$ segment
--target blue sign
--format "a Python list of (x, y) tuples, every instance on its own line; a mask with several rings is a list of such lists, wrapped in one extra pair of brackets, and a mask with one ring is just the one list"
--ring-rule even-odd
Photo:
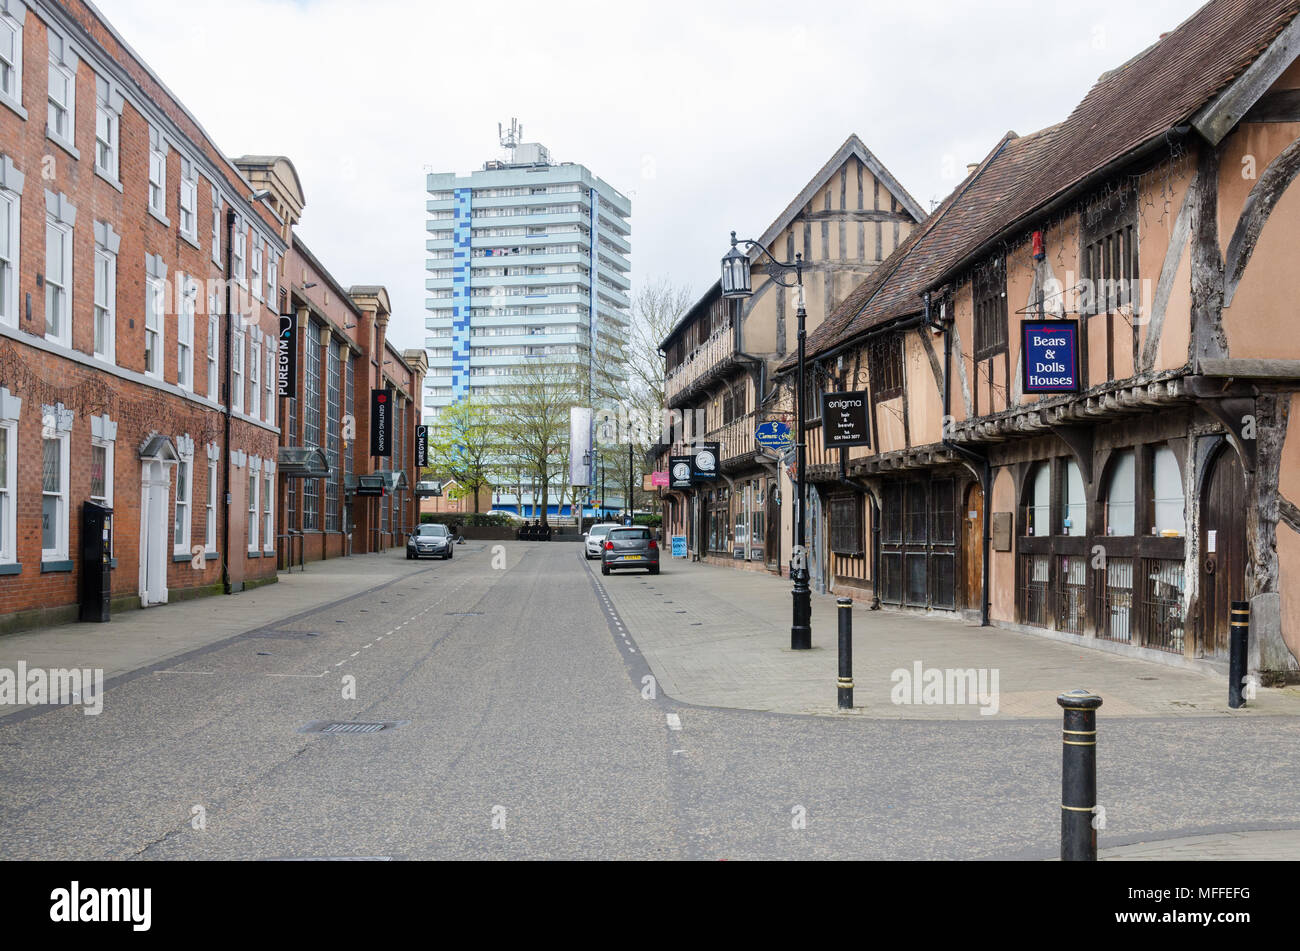
[(1078, 320), (1022, 320), (1022, 392), (1028, 394), (1076, 393), (1081, 390), (1078, 374)]
[(686, 558), (688, 553), (687, 550), (687, 540), (685, 536), (677, 535), (671, 536), (671, 553), (673, 558)]
[(784, 451), (793, 445), (793, 438), (789, 425), (780, 421), (767, 421), (759, 424), (755, 431), (756, 442), (763, 447), (779, 452)]

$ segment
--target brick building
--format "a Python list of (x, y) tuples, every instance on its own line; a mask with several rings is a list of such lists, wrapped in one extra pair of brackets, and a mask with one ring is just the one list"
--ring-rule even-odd
[[(224, 156), (200, 125), (92, 6), (0, 0), (0, 631), (75, 618), (77, 610), (83, 503), (93, 500), (113, 508), (111, 580), (114, 607), (147, 606), (201, 593), (232, 592), (276, 579), (281, 407), (275, 391), (275, 350), (292, 225), (302, 208), (284, 200), (297, 185), (276, 180), (293, 169), (286, 161), (243, 160), (246, 170)], [(388, 345), (381, 330), (367, 354), (380, 353), (372, 379), (386, 378), (411, 400), (419, 389), (418, 372)], [(397, 464), (413, 455), (413, 423), (400, 451)]]

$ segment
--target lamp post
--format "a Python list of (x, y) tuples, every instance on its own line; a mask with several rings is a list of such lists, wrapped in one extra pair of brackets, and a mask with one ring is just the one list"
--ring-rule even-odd
[(640, 427), (638, 423), (628, 428), (628, 453), (629, 465), (627, 489), (627, 494), (625, 501), (628, 519), (627, 524), (632, 524), (634, 517), (633, 509), (634, 487), (634, 440), (640, 436)]
[[(743, 239), (738, 241), (734, 230), (731, 234), (731, 247), (721, 260), (721, 286), (723, 299), (744, 299), (752, 296), (751, 267), (748, 251), (756, 248), (768, 257), (781, 274), (768, 277), (782, 287), (797, 287), (797, 361), (798, 365), (796, 402), (797, 494), (796, 541), (791, 558), (793, 610), (791, 637), (791, 650), (806, 650), (811, 648), (811, 596), (807, 563), (805, 523), (806, 497), (806, 444), (804, 428), (806, 314), (802, 276), (802, 254), (796, 254), (793, 262), (780, 261), (760, 242)], [(793, 272), (793, 284), (783, 279), (788, 272)], [(738, 244), (746, 245), (746, 251), (739, 250)]]

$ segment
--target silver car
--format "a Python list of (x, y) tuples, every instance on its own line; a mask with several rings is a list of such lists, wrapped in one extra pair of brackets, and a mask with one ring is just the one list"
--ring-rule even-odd
[(429, 523), (418, 526), (415, 532), (409, 536), (406, 548), (406, 556), (408, 560), (425, 556), (440, 557), (445, 560), (454, 557), (454, 541), (446, 524)]
[(655, 576), (659, 573), (659, 550), (653, 529), (644, 527), (614, 527), (606, 534), (602, 557), (602, 575), (608, 575), (615, 569), (639, 568), (646, 569)]
[(604, 547), (605, 537), (611, 529), (619, 527), (616, 523), (602, 523), (591, 526), (588, 532), (584, 534), (584, 540), (585, 556), (588, 560), (600, 557)]

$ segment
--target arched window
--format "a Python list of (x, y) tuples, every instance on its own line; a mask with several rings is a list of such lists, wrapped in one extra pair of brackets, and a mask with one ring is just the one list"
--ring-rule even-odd
[(1063, 503), (1063, 534), (1070, 536), (1084, 536), (1087, 530), (1086, 499), (1084, 485), (1080, 469), (1074, 459), (1069, 459), (1066, 464), (1066, 476)]
[(1135, 530), (1136, 470), (1134, 451), (1129, 450), (1117, 454), (1111, 466), (1105, 494), (1105, 534), (1112, 536), (1132, 536)]
[(1038, 537), (1051, 536), (1050, 504), (1050, 490), (1051, 482), (1050, 467), (1048, 463), (1038, 463), (1031, 474), (1031, 492), (1028, 504), (1026, 534)]
[(1169, 537), (1185, 535), (1184, 499), (1182, 478), (1174, 452), (1167, 446), (1160, 446), (1154, 453), (1153, 501), (1154, 505), (1152, 524), (1155, 534)]

